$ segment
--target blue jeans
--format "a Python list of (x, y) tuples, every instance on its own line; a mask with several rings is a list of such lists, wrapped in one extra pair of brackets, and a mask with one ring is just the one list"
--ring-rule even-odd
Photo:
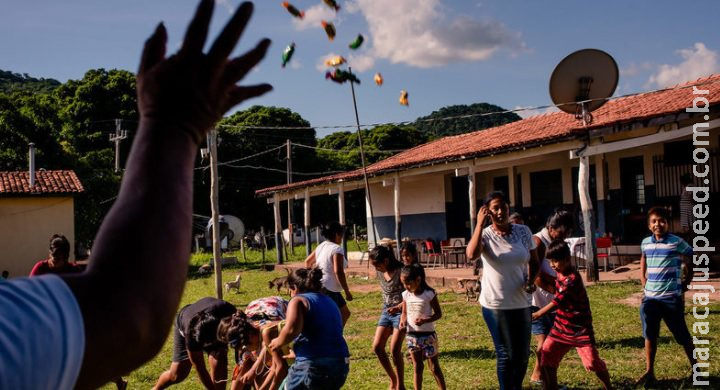
[(284, 390), (339, 390), (345, 383), (349, 370), (349, 358), (315, 358), (298, 360), (289, 368), (285, 383)]
[(497, 357), (497, 374), (500, 390), (507, 390), (521, 389), (527, 369), (530, 350), (531, 314), (531, 308), (504, 310), (490, 309), (483, 307), (482, 314), (492, 337)]

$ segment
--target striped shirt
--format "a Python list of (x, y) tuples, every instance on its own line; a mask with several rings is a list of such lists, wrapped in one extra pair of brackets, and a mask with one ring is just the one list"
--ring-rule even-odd
[(656, 240), (655, 236), (653, 235), (644, 239), (641, 244), (641, 250), (645, 258), (645, 262), (647, 271), (647, 281), (644, 287), (644, 297), (657, 299), (678, 296), (682, 294), (681, 268), (682, 263), (682, 259), (681, 255), (692, 256), (692, 247), (679, 237), (672, 234), (668, 234), (660, 240)]
[(594, 345), (595, 341), (589, 299), (581, 277), (577, 270), (573, 270), (571, 274), (564, 276), (558, 273), (556, 283), (556, 295), (553, 301), (557, 305), (557, 309), (554, 323), (549, 336), (569, 344), (576, 346)]

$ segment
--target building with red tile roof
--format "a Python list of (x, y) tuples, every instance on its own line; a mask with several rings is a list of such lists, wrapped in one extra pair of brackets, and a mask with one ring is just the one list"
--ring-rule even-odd
[[(501, 189), (508, 193), (513, 209), (522, 213), (527, 223), (537, 229), (543, 225), (546, 217), (557, 206), (579, 211), (578, 184), (579, 155), (587, 157), (591, 166), (589, 183), (600, 234), (610, 234), (622, 242), (636, 242), (646, 234), (645, 214), (650, 206), (661, 205), (673, 210), (672, 230), (679, 231), (679, 176), (692, 172), (698, 157), (709, 167), (708, 177), (695, 177), (696, 185), (707, 185), (711, 199), (717, 201), (720, 182), (719, 145), (720, 75), (712, 75), (666, 89), (611, 99), (592, 114), (594, 119), (587, 127), (566, 112), (546, 113), (496, 127), (440, 139), (410, 149), (368, 166), (367, 171), (373, 208), (374, 223), (369, 223), (369, 233), (376, 229), (379, 237), (395, 237), (398, 227), (402, 227), (401, 237), (430, 237), (440, 240), (456, 237), (469, 237), (479, 200), (491, 189)], [(309, 198), (364, 188), (362, 168), (356, 170), (258, 190), (256, 194), (275, 204), (286, 199), (306, 199), (309, 208)], [(328, 219), (343, 219), (342, 201), (337, 215), (328, 215)]]
[(0, 270), (8, 270), (11, 277), (26, 276), (37, 261), (48, 257), (49, 236), (56, 233), (65, 235), (72, 244), (75, 236), (74, 227), (74, 197), (84, 192), (84, 187), (73, 170), (41, 170), (34, 171), (34, 179), (29, 171), (0, 171), (0, 245), (3, 249), (3, 256), (0, 256)]

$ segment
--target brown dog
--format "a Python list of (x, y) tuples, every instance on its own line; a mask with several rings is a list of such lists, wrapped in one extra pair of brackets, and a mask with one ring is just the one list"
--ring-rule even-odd
[(288, 276), (290, 275), (290, 271), (287, 267), (285, 269), (288, 275), (286, 276), (278, 277), (273, 279), (268, 282), (269, 289), (271, 289), (276, 288), (278, 293), (280, 292), (280, 291), (283, 287), (287, 289), (289, 295), (289, 291)]
[(476, 299), (479, 294), (481, 290), (481, 281), (479, 278), (475, 279), (469, 279), (459, 279), (457, 283), (458, 283), (458, 288), (465, 291), (466, 296), (466, 300), (469, 302), (471, 298)]

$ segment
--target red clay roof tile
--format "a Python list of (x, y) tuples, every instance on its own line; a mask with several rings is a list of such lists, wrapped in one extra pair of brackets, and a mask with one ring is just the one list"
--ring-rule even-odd
[(72, 194), (84, 192), (83, 186), (74, 171), (70, 170), (62, 170), (52, 171), (40, 170), (36, 172), (36, 179), (35, 184), (31, 189), (29, 181), (29, 171), (0, 171), (0, 196), (15, 195), (46, 194)]
[[(535, 116), (496, 127), (464, 134), (446, 137), (415, 147), (368, 166), (367, 173), (371, 176), (404, 168), (423, 166), (437, 162), (454, 161), (513, 150), (519, 148), (552, 143), (585, 134), (586, 129), (571, 115), (564, 112), (554, 112)], [(705, 96), (712, 106), (720, 102), (720, 73), (678, 85), (669, 89), (612, 99), (593, 113), (594, 121), (587, 129), (594, 129), (650, 119), (683, 112), (690, 107), (695, 96)], [(268, 196), (274, 193), (321, 184), (359, 179), (363, 176), (362, 169), (355, 170), (294, 183), (265, 188), (256, 191), (257, 196)], [(710, 90), (708, 95), (693, 95), (691, 85)]]

